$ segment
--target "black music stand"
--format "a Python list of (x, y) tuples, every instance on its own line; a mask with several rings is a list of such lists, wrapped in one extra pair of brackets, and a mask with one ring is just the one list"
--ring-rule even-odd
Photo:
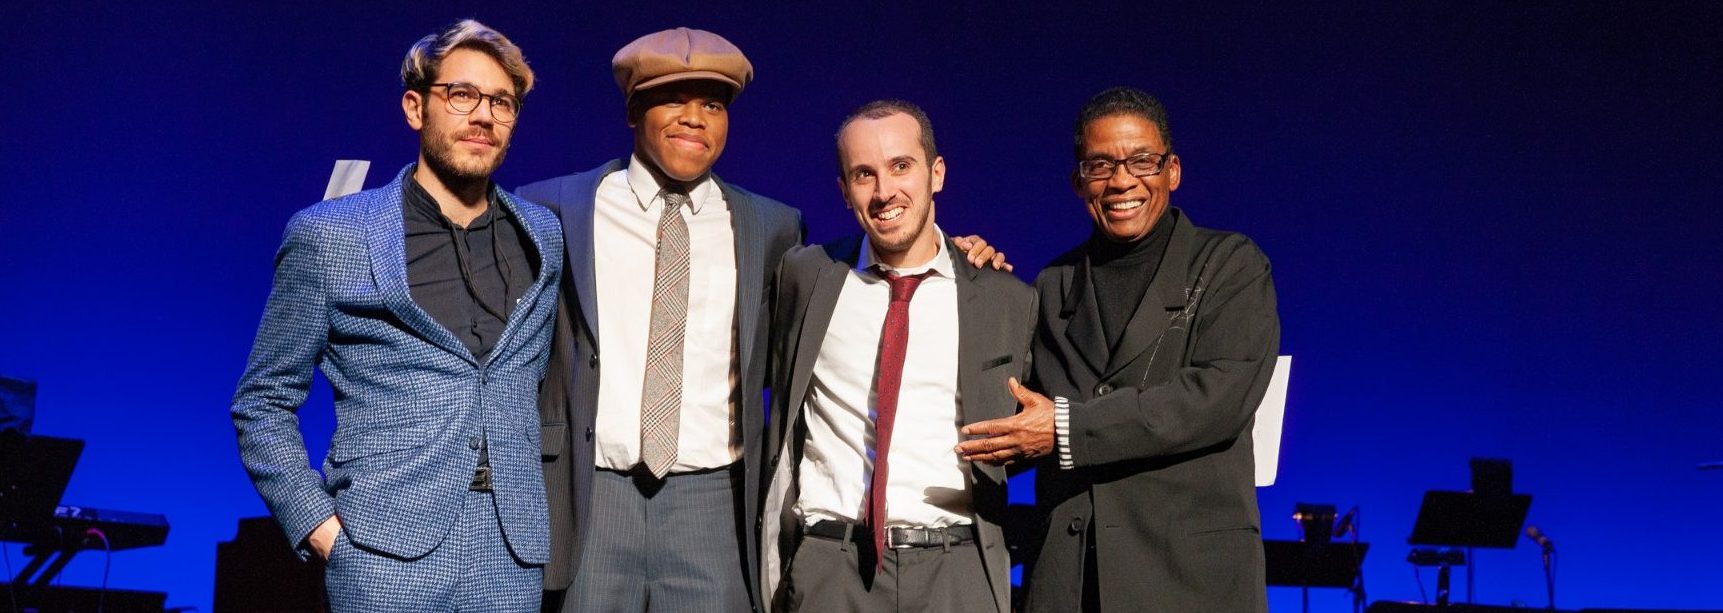
[(1358, 580), (1363, 560), (1368, 550), (1369, 543), (1311, 542), (1271, 540), (1264, 539), (1267, 586), (1301, 587), (1304, 611), (1309, 611), (1309, 588), (1352, 588)]
[(1289, 587), (1350, 588), (1356, 581), (1360, 567), (1369, 547), (1368, 543), (1353, 544), (1336, 542), (1312, 543), (1296, 541), (1264, 540), (1267, 585)]
[[(1531, 503), (1531, 496), (1524, 494), (1454, 492), (1433, 490), (1426, 493), (1408, 543), (1414, 545), (1465, 549), (1464, 559), (1458, 562), (1466, 566), (1468, 596), (1470, 600), (1474, 572), (1472, 549), (1477, 548), (1497, 548), (1512, 549), (1517, 543)], [(1438, 566), (1437, 604), (1444, 607), (1448, 602), (1448, 588), (1450, 584), (1450, 567), (1455, 564), (1454, 556), (1432, 553), (1425, 557), (1435, 561), (1427, 565)], [(1414, 549), (1413, 559), (1419, 558), (1419, 550)]]
[(0, 433), (0, 538), (27, 536), (21, 533), (44, 529), (53, 518), (54, 511), (64, 493), (84, 446), (82, 440), (20, 435), (15, 432)]
[[(1272, 586), (1301, 588), (1303, 610), (1309, 612), (1309, 588), (1357, 588), (1356, 606), (1362, 607), (1361, 565), (1369, 545), (1357, 541), (1356, 506), (1336, 526), (1337, 507), (1331, 504), (1301, 503), (1297, 504), (1293, 519), (1299, 523), (1302, 538), (1296, 541), (1264, 540), (1266, 584)], [(1350, 534), (1353, 542), (1337, 543), (1331, 539)]]
[[(82, 440), (46, 437), (6, 435), (0, 437), (0, 540), (26, 543), (25, 554), (32, 556), (32, 561), (10, 580), (13, 586), (44, 586), (71, 560), (68, 554), (48, 565), (55, 552), (41, 545), (55, 541), (59, 536), (53, 525), (56, 510), (85, 444)], [(46, 566), (47, 572), (37, 575)]]
[(1407, 542), (1412, 545), (1473, 548), (1513, 548), (1518, 542), (1531, 502), (1531, 496), (1526, 494), (1495, 495), (1433, 490), (1426, 492), (1412, 533)]

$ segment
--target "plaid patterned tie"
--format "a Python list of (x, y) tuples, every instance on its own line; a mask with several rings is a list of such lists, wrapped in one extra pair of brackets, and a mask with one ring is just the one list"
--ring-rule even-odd
[(876, 558), (875, 572), (882, 566), (885, 552), (886, 488), (889, 471), (888, 457), (897, 407), (908, 338), (910, 301), (919, 285), (932, 271), (904, 276), (875, 267), (890, 286), (890, 300), (882, 328), (875, 379), (875, 443), (874, 464), (866, 497), (866, 520), (871, 529)]
[(679, 211), (691, 204), (690, 196), (679, 188), (668, 188), (663, 193), (664, 209), (659, 223), (648, 347), (641, 408), (641, 459), (654, 477), (663, 478), (676, 461), (683, 382), (684, 342), (686, 328), (690, 273), (688, 228)]

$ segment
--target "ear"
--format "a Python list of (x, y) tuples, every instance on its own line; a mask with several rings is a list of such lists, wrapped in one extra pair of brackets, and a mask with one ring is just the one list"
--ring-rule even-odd
[(942, 190), (946, 167), (942, 156), (936, 156), (934, 159), (930, 169), (931, 173), (931, 193), (938, 193)]
[(1080, 201), (1086, 198), (1083, 188), (1086, 180), (1081, 175), (1079, 170), (1074, 168), (1071, 173), (1070, 178), (1071, 188)]
[(414, 131), (422, 130), (424, 122), (423, 110), (425, 101), (423, 96), (420, 92), (409, 90), (403, 93), (402, 102), (402, 109), (408, 124)]
[(1167, 167), (1163, 173), (1167, 175), (1168, 189), (1169, 192), (1174, 191), (1179, 187), (1182, 171), (1178, 155), (1173, 155), (1167, 162)]
[(852, 211), (854, 208), (850, 201), (848, 187), (844, 177), (840, 175), (836, 180), (837, 185), (840, 191), (841, 199), (844, 203), (845, 208)]

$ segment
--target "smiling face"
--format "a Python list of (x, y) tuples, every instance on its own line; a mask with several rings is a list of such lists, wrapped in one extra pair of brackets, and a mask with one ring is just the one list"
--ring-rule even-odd
[[(449, 107), (446, 87), (431, 87), (428, 92), (408, 91), (403, 94), (403, 109), (410, 127), (419, 132), (421, 144), (420, 163), (447, 180), (469, 182), (486, 180), (502, 163), (511, 139), (514, 125), (496, 122), (487, 99), (481, 101), (473, 111), (465, 115), (456, 114)], [(469, 83), (485, 94), (516, 96), (513, 82), (500, 63), (484, 52), (467, 48), (457, 48), (444, 57), (433, 83)]]
[[(1170, 154), (1159, 174), (1147, 177), (1135, 177), (1121, 165), (1115, 168), (1112, 176), (1105, 179), (1088, 179), (1073, 173), (1073, 185), (1077, 195), (1084, 201), (1097, 229), (1114, 242), (1132, 242), (1147, 235), (1169, 206), (1170, 193), (1178, 188), (1181, 174), (1179, 158)], [(1168, 149), (1156, 125), (1147, 118), (1134, 114), (1115, 114), (1096, 119), (1084, 127), (1081, 160), (1100, 159), (1123, 160), (1142, 153), (1166, 153)]]
[(674, 82), (638, 92), (630, 103), (630, 127), (634, 129), (635, 152), (670, 178), (682, 182), (694, 181), (707, 173), (722, 153), (727, 139), (728, 126), (727, 103), (731, 93), (728, 85), (708, 80), (687, 80)]
[(898, 267), (922, 265), (938, 254), (938, 234), (934, 227), (934, 206), (932, 195), (942, 190), (945, 171), (944, 158), (937, 157), (928, 163), (917, 120), (906, 114), (897, 113), (877, 119), (858, 118), (844, 127), (838, 138), (839, 163), (843, 173), (839, 180), (847, 205), (869, 237), (872, 248), (883, 263)]

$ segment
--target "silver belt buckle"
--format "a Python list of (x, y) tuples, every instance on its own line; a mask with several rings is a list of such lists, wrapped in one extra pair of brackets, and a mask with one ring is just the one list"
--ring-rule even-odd
[[(925, 542), (927, 535), (936, 531), (943, 532), (943, 528), (932, 528), (917, 526), (888, 528), (887, 535), (887, 547), (893, 549), (907, 549), (917, 545), (899, 541), (897, 537), (901, 536), (904, 540), (910, 540), (913, 534), (919, 534)], [(921, 546), (928, 546), (926, 542)]]

